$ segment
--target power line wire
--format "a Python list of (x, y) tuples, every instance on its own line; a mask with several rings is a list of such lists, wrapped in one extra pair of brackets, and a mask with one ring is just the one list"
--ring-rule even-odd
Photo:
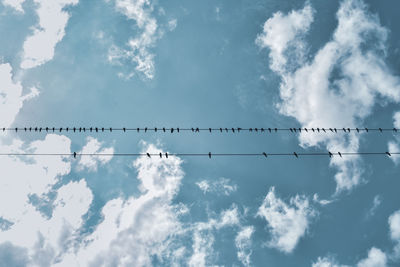
[(94, 156), (98, 157), (105, 156), (117, 156), (140, 157), (144, 157), (153, 158), (151, 157), (167, 158), (170, 156), (187, 157), (196, 156), (202, 156), (211, 158), (214, 157), (263, 157), (265, 158), (277, 156), (283, 156), (294, 157), (298, 158), (311, 156), (316, 157), (322, 156), (323, 157), (332, 157), (336, 156), (340, 157), (349, 156), (354, 156), (358, 155), (367, 156), (381, 155), (390, 157), (394, 155), (400, 155), (400, 152), (333, 152), (327, 151), (325, 152), (317, 152), (303, 153), (299, 152), (285, 153), (268, 153), (264, 152), (260, 153), (210, 153), (212, 152), (204, 153), (170, 153), (166, 152), (152, 153), (88, 153), (79, 153), (75, 152), (69, 153), (0, 153), (0, 156), (70, 156), (75, 158), (85, 156)]
[(193, 133), (207, 132), (211, 133), (215, 132), (224, 133), (240, 133), (241, 131), (245, 132), (264, 133), (271, 133), (284, 132), (299, 133), (303, 132), (310, 133), (347, 133), (354, 132), (358, 133), (381, 132), (379, 133), (388, 132), (394, 132), (396, 133), (400, 130), (396, 128), (372, 128), (362, 127), (350, 128), (351, 127), (333, 128), (315, 127), (309, 128), (275, 128), (267, 127), (243, 128), (239, 127), (221, 128), (198, 128), (200, 127), (183, 128), (175, 127), (177, 128), (156, 127), (152, 128), (148, 127), (139, 127), (135, 128), (129, 127), (119, 127), (115, 128), (111, 127), (58, 127), (60, 128), (52, 127), (20, 127), (10, 128), (2, 127), (0, 130), (4, 131), (25, 132), (29, 133), (36, 132), (47, 132), (60, 132), (87, 133), (112, 132), (127, 132), (148, 133), (152, 132), (167, 133), (194, 132)]

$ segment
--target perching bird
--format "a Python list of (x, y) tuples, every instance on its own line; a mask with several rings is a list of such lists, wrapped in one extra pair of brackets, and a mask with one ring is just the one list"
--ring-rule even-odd
[(145, 129), (145, 134), (147, 132), (148, 128), (146, 126)]
[(320, 132), (320, 130), (321, 129), (317, 128), (317, 131)]
[(293, 153), (296, 158), (298, 158), (298, 154), (295, 152)]
[(170, 130), (172, 134), (174, 132), (174, 128), (172, 128)]
[(347, 128), (347, 129), (350, 134), (351, 129), (349, 128)]
[(18, 130), (18, 128), (15, 128), (16, 133)]
[(105, 128), (104, 130), (104, 126), (102, 129), (102, 132), (104, 132)]
[(210, 127), (209, 130), (210, 134), (212, 131), (212, 129)]
[[(264, 132), (265, 131), (264, 128), (261, 128), (261, 132)], [(239, 128), (238, 129), (239, 131)]]
[(196, 132), (199, 132), (199, 128), (196, 128)]
[(232, 127), (232, 132), (235, 133), (235, 129), (233, 128)]
[(326, 133), (326, 131), (323, 127), (322, 130), (322, 131)]
[(166, 130), (164, 126), (163, 128), (163, 132), (166, 132)]
[(308, 129), (306, 128), (303, 129), (307, 132), (308, 132)]
[(110, 126), (109, 131), (112, 132), (112, 128)]
[(211, 152), (210, 153), (209, 151), (208, 156), (211, 160)]
[(252, 132), (254, 130), (251, 128), (249, 128), (249, 132)]
[(394, 130), (392, 131), (397, 132), (397, 129), (395, 128), (392, 129)]
[(160, 151), (159, 155), (161, 159), (162, 157), (162, 153)]
[(27, 130), (26, 126), (24, 129), (25, 133)]
[(334, 129), (335, 133), (337, 133), (337, 129), (335, 127)]
[[(49, 128), (47, 126), (46, 128), (46, 132), (48, 132)], [(75, 130), (74, 129), (74, 131), (75, 131)]]
[(228, 132), (228, 130), (229, 129), (225, 128), (225, 131)]
[[(66, 129), (67, 133), (69, 130), (68, 126)], [(41, 129), (40, 127), (39, 132), (41, 132), (42, 128)]]
[(266, 152), (261, 153), (267, 158), (267, 156)]
[[(63, 127), (59, 128), (59, 132), (62, 132), (63, 128), (61, 128)], [(37, 128), (35, 128), (35, 131), (37, 131)]]
[(148, 153), (145, 154), (148, 156), (146, 157), (151, 158), (151, 155)]
[(191, 128), (191, 131), (194, 132), (194, 128)]
[(179, 126), (177, 129), (178, 134), (180, 131)]
[(74, 159), (75, 157), (76, 159), (76, 155), (77, 155), (75, 151), (73, 154)]
[(98, 128), (96, 126), (95, 130), (96, 134), (98, 132)]
[(168, 157), (168, 153), (166, 151), (165, 155), (167, 159)]
[(295, 127), (294, 129), (293, 127), (293, 131), (296, 133), (297, 132)]
[(343, 131), (346, 132), (346, 130), (347, 129), (343, 128)]
[(292, 128), (288, 129), (291, 131), (289, 132), (293, 132), (293, 129)]
[(357, 133), (359, 133), (359, 129), (357, 127), (356, 129)]
[(341, 152), (338, 152), (338, 154), (341, 158), (342, 156)]
[(137, 132), (141, 131), (139, 130), (141, 129), (137, 128)]
[(91, 126), (90, 128), (90, 132), (92, 132), (93, 128)]
[(258, 128), (253, 129), (257, 132), (258, 132)]
[(331, 128), (328, 129), (332, 132), (333, 132), (333, 129)]
[(387, 152), (384, 152), (389, 156), (391, 156), (391, 153)]
[[(75, 126), (73, 129), (73, 132), (77, 131), (76, 130)], [(47, 132), (47, 127), (46, 130)]]
[(311, 128), (312, 131), (315, 132), (314, 128)]
[(268, 129), (271, 134), (271, 128), (268, 128)]
[(365, 128), (365, 131), (368, 132), (368, 128)]
[(123, 132), (126, 132), (126, 128), (123, 128)]
[(382, 132), (382, 128), (379, 128), (379, 131)]
[(276, 133), (278, 130), (277, 128), (274, 129)]
[(328, 150), (328, 154), (330, 158), (334, 155), (329, 151)]

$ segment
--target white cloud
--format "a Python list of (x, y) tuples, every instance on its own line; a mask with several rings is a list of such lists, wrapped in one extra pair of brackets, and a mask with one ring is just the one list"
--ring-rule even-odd
[(382, 197), (380, 195), (376, 195), (373, 200), (373, 202), (372, 206), (368, 212), (367, 214), (367, 218), (374, 216), (377, 209), (381, 204), (382, 202)]
[[(125, 60), (130, 60), (136, 65), (135, 70), (145, 75), (149, 79), (153, 79), (155, 71), (154, 62), (154, 55), (150, 50), (154, 47), (156, 42), (161, 36), (158, 32), (157, 20), (152, 16), (153, 6), (150, 0), (115, 0), (115, 4), (116, 10), (124, 15), (129, 19), (135, 21), (140, 33), (137, 37), (131, 38), (128, 42), (128, 49), (122, 49), (114, 45), (110, 49), (108, 58), (110, 62), (122, 64), (120, 61)], [(135, 72), (132, 72), (127, 75), (121, 73), (121, 75), (129, 78), (133, 76)]]
[(34, 0), (34, 3), (38, 5), (36, 12), (39, 18), (39, 24), (33, 30), (33, 34), (26, 39), (23, 46), (23, 56), (21, 64), (21, 68), (26, 69), (33, 68), (43, 64), (50, 60), (54, 57), (54, 53), (57, 43), (61, 41), (65, 34), (65, 28), (69, 19), (69, 14), (62, 9), (69, 5), (76, 5), (79, 0)]
[(399, 259), (400, 257), (400, 210), (398, 210), (391, 215), (388, 220), (390, 229), (390, 237), (396, 244), (394, 248), (394, 257), (395, 259)]
[(210, 266), (212, 261), (211, 259), (214, 255), (213, 249), (213, 245), (215, 238), (212, 231), (218, 230), (225, 227), (239, 226), (240, 224), (238, 208), (234, 204), (231, 208), (223, 211), (221, 213), (217, 219), (212, 218), (205, 222), (199, 222), (194, 224), (193, 229), (193, 243), (192, 248), (193, 252), (189, 259), (187, 263), (190, 266), (197, 267)]
[[(307, 47), (305, 36), (309, 29), (312, 21), (312, 10), (308, 2), (303, 9), (298, 11), (293, 11), (286, 16), (279, 12), (265, 23), (263, 33), (257, 38), (256, 42), (261, 48), (268, 47), (270, 51), (270, 68), (281, 76), (280, 93), (281, 101), (278, 105), (279, 110), (282, 114), (296, 118), (302, 126), (307, 128), (338, 127), (355, 127), (361, 124), (366, 117), (370, 115), (378, 97), (389, 101), (400, 102), (400, 79), (393, 75), (383, 59), (386, 52), (385, 47), (388, 31), (380, 25), (378, 17), (369, 13), (365, 4), (360, 0), (346, 0), (341, 2), (337, 15), (338, 25), (330, 41), (321, 48), (310, 61), (305, 54)], [(317, 135), (303, 132), (299, 136), (300, 142), (303, 147), (319, 146), (324, 145), (329, 151), (359, 151), (359, 134), (351, 133), (347, 135), (330, 133)], [(337, 183), (336, 191), (349, 190), (361, 182), (362, 169), (359, 157), (332, 157), (330, 165), (338, 169), (335, 179)]]
[(368, 255), (368, 257), (358, 262), (357, 267), (382, 267), (386, 266), (387, 262), (387, 258), (386, 254), (379, 249), (373, 247), (369, 250)]
[(14, 82), (12, 75), (12, 67), (7, 63), (3, 64), (0, 64), (0, 120), (2, 124), (2, 127), (10, 127), (19, 111), (23, 107), (23, 102), (35, 97), (40, 93), (36, 87), (31, 88), (31, 92), (25, 95), (22, 95), (23, 88), (20, 82)]
[(177, 19), (172, 19), (168, 21), (168, 29), (171, 31), (175, 30), (175, 29), (177, 26)]
[(24, 11), (22, 7), (22, 4), (26, 1), (24, 0), (2, 0), (3, 5), (8, 6), (13, 8), (17, 11), (21, 13), (24, 13)]
[(196, 181), (196, 185), (202, 190), (204, 194), (208, 193), (212, 193), (223, 194), (227, 196), (236, 191), (237, 189), (237, 185), (235, 184), (231, 184), (231, 183), (230, 179), (222, 177), (214, 181), (204, 180), (197, 182)]
[[(396, 134), (393, 136), (395, 137), (395, 141), (389, 141), (388, 144), (388, 151), (392, 153), (399, 153), (400, 151), (400, 144), (399, 146), (400, 141), (400, 137)], [(400, 127), (400, 112), (396, 112), (393, 116), (394, 123), (393, 124), (395, 128), (399, 129)], [(398, 165), (400, 162), (400, 155), (396, 154), (392, 154), (390, 158), (395, 163), (393, 164)]]
[[(355, 265), (358, 267), (383, 267), (387, 266), (387, 258), (386, 254), (379, 249), (373, 247), (369, 250), (367, 258), (361, 260)], [(321, 258), (319, 257), (316, 262), (312, 264), (312, 267), (349, 267), (348, 265), (344, 265), (337, 263), (337, 261), (332, 257), (325, 257)]]
[[(96, 227), (95, 231), (86, 237), (75, 252), (71, 251), (58, 265), (62, 266), (92, 265), (147, 266), (151, 265), (152, 256), (162, 258), (164, 250), (169, 246), (169, 238), (181, 231), (182, 227), (179, 218), (182, 210), (181, 206), (172, 204), (172, 200), (178, 191), (184, 174), (181, 167), (182, 161), (178, 157), (170, 156), (168, 160), (150, 159), (142, 157), (135, 160), (133, 165), (138, 171), (137, 177), (140, 182), (140, 189), (142, 193), (139, 197), (119, 198), (108, 201), (102, 209), (103, 221)], [(153, 145), (144, 143), (143, 152), (155, 153), (160, 150)], [(170, 257), (178, 257), (182, 251), (178, 249)]]
[(238, 258), (244, 266), (251, 266), (251, 262), (250, 257), (252, 253), (251, 246), (251, 237), (254, 232), (254, 227), (252, 226), (246, 226), (248, 227), (243, 227), (237, 235), (235, 239), (235, 244), (238, 251), (237, 252), (237, 256)]
[[(98, 165), (104, 165), (109, 162), (112, 158), (114, 156), (77, 156), (81, 158), (80, 159), (77, 166), (78, 170), (82, 170), (86, 169), (89, 171), (97, 171)], [(112, 147), (106, 148), (102, 148), (102, 142), (100, 142), (95, 138), (91, 137), (87, 137), (87, 143), (78, 154), (113, 154), (114, 152), (114, 148)]]
[(290, 198), (289, 204), (287, 204), (275, 195), (275, 188), (271, 187), (262, 204), (258, 209), (257, 216), (264, 218), (268, 224), (268, 229), (270, 232), (272, 237), (268, 244), (270, 247), (274, 247), (283, 252), (288, 253), (292, 252), (302, 236), (304, 236), (312, 218), (316, 215), (316, 211), (309, 204), (309, 200), (304, 196), (300, 195)]

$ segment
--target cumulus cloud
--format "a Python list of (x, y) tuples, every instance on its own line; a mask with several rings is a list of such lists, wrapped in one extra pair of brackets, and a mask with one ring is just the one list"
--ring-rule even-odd
[[(387, 258), (386, 254), (379, 249), (372, 247), (369, 251), (367, 257), (359, 261), (355, 266), (360, 267), (383, 267), (387, 266)], [(311, 267), (349, 267), (349, 265), (344, 265), (337, 263), (337, 261), (332, 257), (324, 257), (322, 258), (318, 258), (317, 262), (313, 263)]]
[(251, 262), (250, 258), (252, 253), (251, 246), (251, 237), (254, 232), (254, 227), (252, 226), (245, 226), (247, 227), (243, 227), (237, 235), (235, 239), (235, 243), (237, 250), (237, 256), (238, 258), (244, 266), (251, 266)]
[(390, 233), (390, 238), (396, 243), (394, 249), (394, 257), (395, 259), (399, 259), (400, 257), (400, 210), (399, 210), (395, 212), (389, 217), (388, 223), (389, 221)]
[(227, 196), (236, 191), (237, 189), (237, 185), (235, 184), (231, 184), (231, 183), (230, 179), (222, 177), (214, 181), (204, 180), (196, 183), (196, 185), (202, 190), (204, 194), (209, 193), (223, 194)]
[(2, 127), (10, 127), (14, 121), (16, 116), (19, 112), (22, 107), (24, 102), (33, 98), (40, 94), (36, 87), (31, 88), (31, 92), (25, 95), (22, 95), (23, 88), (20, 82), (14, 82), (12, 75), (12, 68), (10, 64), (6, 63), (4, 64), (0, 64), (0, 120), (2, 123)]
[[(150, 0), (115, 0), (115, 6), (116, 10), (124, 15), (129, 19), (135, 21), (140, 33), (135, 38), (130, 38), (127, 45), (128, 49), (123, 49), (115, 45), (110, 48), (108, 58), (110, 62), (121, 64), (122, 61), (127, 60), (135, 64), (135, 70), (140, 73), (144, 74), (148, 79), (152, 79), (155, 73), (154, 60), (155, 55), (150, 51), (155, 45), (156, 41), (162, 36), (158, 31), (158, 26), (157, 21), (152, 14), (154, 7)], [(126, 75), (122, 74), (121, 75), (127, 78), (133, 77), (134, 71)], [(176, 23), (172, 22), (171, 27), (175, 25), (176, 27)]]
[[(97, 171), (98, 165), (104, 165), (109, 162), (112, 158), (114, 156), (79, 156), (81, 157), (79, 161), (77, 166), (78, 170), (82, 170), (86, 169), (89, 171)], [(91, 137), (87, 137), (87, 143), (78, 154), (113, 154), (114, 152), (114, 148), (112, 147), (106, 148), (102, 148), (102, 142), (100, 142), (95, 138)]]
[(258, 209), (257, 216), (261, 217), (267, 221), (268, 229), (271, 234), (271, 239), (268, 243), (268, 245), (286, 253), (292, 252), (295, 248), (301, 237), (305, 235), (306, 231), (309, 227), (310, 221), (316, 214), (316, 212), (312, 206), (310, 206), (308, 198), (302, 195), (297, 195), (294, 197), (290, 198), (289, 205), (276, 196), (274, 187), (271, 187), (262, 204)]
[(61, 41), (65, 34), (65, 28), (69, 19), (69, 14), (63, 9), (67, 6), (72, 5), (76, 5), (80, 0), (34, 0), (34, 2), (38, 7), (36, 11), (39, 18), (39, 24), (33, 30), (33, 34), (27, 37), (23, 46), (23, 55), (21, 63), (21, 68), (28, 69), (36, 67), (45, 63), (53, 58), (57, 43)]
[[(355, 127), (362, 123), (365, 118), (370, 115), (378, 97), (393, 102), (400, 102), (400, 79), (392, 73), (384, 60), (386, 52), (385, 48), (388, 32), (385, 28), (381, 26), (377, 16), (369, 13), (366, 5), (360, 0), (346, 0), (341, 2), (337, 15), (338, 25), (330, 41), (325, 44), (313, 57), (307, 56), (307, 44), (305, 40), (313, 18), (313, 12), (308, 1), (302, 10), (293, 11), (286, 15), (279, 12), (265, 22), (263, 33), (258, 36), (256, 43), (262, 48), (268, 47), (270, 51), (270, 68), (281, 77), (280, 92), (281, 101), (276, 105), (282, 114), (296, 118), (301, 125), (306, 128), (317, 127)], [(298, 135), (302, 147), (324, 146), (330, 151), (359, 151), (359, 134), (350, 133), (345, 135), (330, 133), (317, 135), (303, 132)], [(335, 179), (337, 183), (336, 191), (349, 190), (361, 182), (362, 168), (359, 157), (350, 157), (342, 158), (334, 157), (329, 164), (338, 170)]]
[(24, 13), (24, 11), (22, 7), (22, 4), (26, 1), (24, 0), (2, 0), (3, 5), (8, 6), (13, 8), (17, 11), (21, 13)]
[[(397, 153), (400, 152), (400, 138), (399, 138), (396, 133), (395, 138), (395, 140), (389, 141), (388, 144), (388, 151), (391, 152)], [(400, 127), (400, 112), (396, 112), (393, 116), (393, 120), (394, 120), (393, 124), (396, 129), (399, 129)], [(396, 154), (392, 154), (391, 158), (395, 165), (398, 165), (400, 162), (400, 155)]]

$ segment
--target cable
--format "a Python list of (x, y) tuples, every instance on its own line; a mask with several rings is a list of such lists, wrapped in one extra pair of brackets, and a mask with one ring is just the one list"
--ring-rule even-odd
[(167, 158), (170, 156), (186, 157), (197, 156), (203, 156), (211, 158), (214, 157), (244, 157), (248, 156), (253, 157), (263, 157), (265, 158), (277, 156), (287, 156), (299, 158), (305, 156), (312, 156), (316, 157), (321, 156), (325, 157), (327, 156), (332, 157), (337, 156), (339, 157), (360, 155), (365, 156), (382, 155), (390, 157), (393, 155), (400, 155), (400, 152), (333, 152), (328, 151), (326, 152), (322, 152), (300, 153), (295, 152), (291, 153), (268, 153), (264, 152), (260, 153), (210, 153), (212, 152), (204, 153), (170, 153), (166, 152), (152, 153), (88, 153), (79, 153), (75, 152), (71, 153), (0, 153), (0, 156), (70, 156), (75, 158), (85, 156), (94, 156), (98, 157), (103, 156), (121, 156), (140, 157), (144, 157), (153, 158), (151, 157)]
[(109, 127), (58, 127), (60, 128), (52, 127), (22, 127), (10, 128), (2, 127), (0, 130), (4, 131), (25, 132), (29, 133), (36, 132), (54, 132), (63, 132), (84, 133), (88, 132), (93, 133), (106, 132), (110, 133), (114, 131), (119, 132), (135, 132), (139, 133), (142, 132), (147, 133), (151, 132), (168, 133), (192, 132), (197, 133), (203, 132), (236, 133), (240, 133), (241, 131), (258, 133), (271, 133), (284, 132), (299, 133), (303, 132), (310, 133), (347, 133), (354, 132), (358, 133), (381, 132), (379, 133), (388, 132), (394, 132), (396, 133), (400, 130), (396, 128), (351, 128), (347, 127), (339, 128), (325, 128), (321, 127), (311, 128), (272, 128), (268, 127), (254, 128), (242, 128), (238, 127), (224, 128), (178, 128), (180, 127), (174, 128), (156, 127), (152, 128), (148, 127), (139, 127), (135, 128), (121, 127), (117, 128)]

